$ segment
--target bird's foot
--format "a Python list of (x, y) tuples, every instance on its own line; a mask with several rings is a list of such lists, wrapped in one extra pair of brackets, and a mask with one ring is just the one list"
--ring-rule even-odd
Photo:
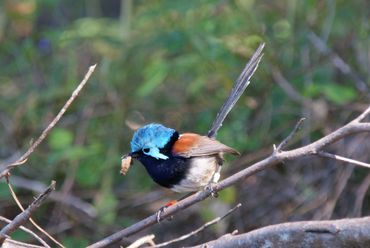
[(218, 197), (218, 193), (215, 189), (216, 183), (212, 182), (211, 182), (205, 187), (205, 191), (206, 190), (210, 192), (212, 197), (216, 198)]
[[(177, 200), (173, 200), (165, 204), (165, 206), (161, 207), (158, 211), (156, 215), (157, 224), (158, 223), (162, 222), (161, 221), (161, 216), (164, 211), (165, 213), (165, 209), (171, 206), (176, 204), (177, 202)], [(171, 215), (170, 219), (174, 218)]]

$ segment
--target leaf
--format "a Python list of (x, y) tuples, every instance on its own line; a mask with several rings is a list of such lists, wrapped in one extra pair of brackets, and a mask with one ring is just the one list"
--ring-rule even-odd
[(169, 71), (169, 67), (167, 63), (163, 60), (163, 58), (158, 57), (154, 59), (153, 60), (146, 69), (145, 68), (144, 75), (145, 77), (143, 85), (140, 86), (137, 92), (138, 96), (147, 96), (161, 84), (167, 76)]
[(50, 147), (55, 150), (60, 150), (64, 149), (68, 147), (72, 144), (73, 140), (73, 133), (68, 130), (60, 128), (56, 128), (50, 133), (48, 141)]
[(357, 94), (355, 90), (351, 87), (336, 84), (328, 83), (314, 83), (316, 84), (313, 84), (306, 90), (306, 94), (310, 96), (316, 96), (322, 94), (329, 100), (336, 104), (342, 105), (347, 103), (355, 99)]

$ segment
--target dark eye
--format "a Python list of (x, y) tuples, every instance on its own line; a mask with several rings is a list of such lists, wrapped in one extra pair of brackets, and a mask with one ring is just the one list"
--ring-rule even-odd
[(144, 153), (148, 153), (150, 150), (150, 148), (144, 148), (143, 151)]

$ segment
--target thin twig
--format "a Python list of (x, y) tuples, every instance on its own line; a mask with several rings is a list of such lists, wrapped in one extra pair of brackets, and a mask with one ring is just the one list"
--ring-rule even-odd
[(318, 156), (332, 159), (340, 161), (349, 163), (355, 165), (361, 166), (363, 167), (370, 168), (370, 164), (369, 163), (365, 163), (360, 161), (348, 158), (334, 154), (329, 153), (324, 151), (318, 151), (317, 154)]
[[(40, 226), (30, 217), (29, 219), (32, 224), (41, 232), (61, 248), (65, 248), (61, 243), (54, 238), (45, 230)], [(8, 178), (7, 179), (7, 183), (12, 196), (18, 207), (23, 211), (25, 211), (25, 210), (20, 202), (11, 185)]]
[(296, 124), (294, 128), (288, 136), (279, 144), (277, 148), (274, 149), (274, 152), (281, 152), (282, 150), (294, 136), (298, 131), (303, 123), (305, 119), (306, 118), (301, 118)]
[(13, 232), (20, 226), (28, 220), (33, 212), (37, 209), (53, 190), (55, 190), (55, 181), (52, 181), (52, 182), (49, 187), (32, 202), (28, 207), (28, 208), (21, 213), (16, 216), (13, 220), (0, 231), (0, 245), (3, 243), (7, 236), (8, 235), (9, 235)]
[(206, 223), (197, 229), (189, 233), (172, 240), (155, 245), (154, 247), (159, 248), (157, 247), (162, 247), (178, 242), (182, 241), (191, 237), (197, 234), (210, 226), (215, 224), (222, 220), (228, 216), (232, 213), (242, 205), (243, 204), (239, 203), (238, 204), (227, 212), (227, 213), (220, 217), (218, 217)]
[(56, 116), (42, 132), (40, 136), (38, 138), (21, 157), (14, 162), (10, 164), (6, 165), (5, 169), (0, 173), (0, 178), (1, 178), (7, 175), (10, 171), (16, 167), (25, 163), (29, 157), (42, 141), (46, 138), (49, 133), (59, 121), (66, 111), (70, 106), (75, 99), (79, 94), (82, 89), (85, 85), (93, 72), (95, 70), (96, 64), (94, 65), (89, 67), (89, 69), (83, 79), (74, 91), (70, 97)]
[(125, 248), (138, 248), (143, 245), (145, 244), (149, 244), (151, 248), (152, 247), (156, 246), (155, 245), (155, 244), (153, 240), (155, 237), (155, 235), (151, 234), (152, 235), (147, 235), (140, 238), (127, 247)]
[[(37, 240), (45, 247), (50, 248), (50, 246), (40, 237), (35, 233), (29, 229), (21, 225), (19, 228), (20, 229), (25, 232), (31, 235), (32, 236)], [(7, 223), (11, 223), (11, 220), (8, 219), (2, 216), (0, 216), (0, 221), (6, 222)]]

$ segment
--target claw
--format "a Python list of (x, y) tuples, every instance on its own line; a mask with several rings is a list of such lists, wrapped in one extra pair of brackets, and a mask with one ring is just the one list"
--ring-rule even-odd
[(212, 182), (208, 184), (205, 188), (208, 192), (209, 191), (212, 197), (216, 198), (218, 197), (218, 193), (214, 188), (214, 187), (216, 184)]
[[(160, 223), (161, 219), (161, 215), (165, 210), (167, 208), (171, 206), (176, 204), (177, 202), (177, 200), (173, 200), (165, 204), (165, 206), (161, 207), (158, 211), (156, 215), (157, 224), (158, 223)], [(168, 219), (172, 219), (172, 215), (171, 217)]]
[(165, 211), (163, 210), (167, 207), (165, 206), (163, 207), (161, 207), (158, 211), (156, 215), (157, 224), (158, 223), (160, 223), (161, 219), (161, 214)]

